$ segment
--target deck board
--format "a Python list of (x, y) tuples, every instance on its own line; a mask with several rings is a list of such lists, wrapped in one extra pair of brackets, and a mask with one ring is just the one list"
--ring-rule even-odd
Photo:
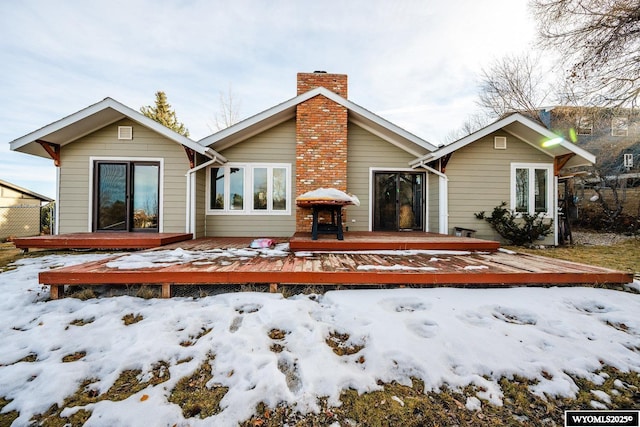
[(34, 248), (47, 249), (147, 249), (167, 245), (192, 239), (192, 234), (188, 233), (163, 233), (141, 232), (104, 232), (100, 233), (74, 233), (58, 235), (25, 237), (17, 238), (13, 240), (14, 245), (19, 249), (29, 249)]
[[(133, 269), (120, 269), (107, 265), (114, 260), (127, 254), (79, 265), (44, 271), (39, 274), (40, 283), (52, 286), (52, 296), (62, 285), (121, 284), (165, 284), (165, 286), (185, 284), (236, 284), (259, 283), (279, 285), (283, 284), (406, 285), (439, 286), (522, 286), (532, 285), (623, 284), (633, 281), (632, 274), (603, 268), (533, 255), (502, 252), (469, 252), (438, 254), (419, 252), (409, 254), (389, 252), (320, 252), (297, 255), (292, 252), (285, 256), (271, 257), (230, 257), (206, 258), (206, 252), (218, 248), (245, 248), (251, 239), (213, 239), (191, 240), (168, 246), (168, 251), (179, 247), (185, 250), (203, 252), (203, 259), (151, 268)], [(150, 251), (164, 250), (158, 247)]]

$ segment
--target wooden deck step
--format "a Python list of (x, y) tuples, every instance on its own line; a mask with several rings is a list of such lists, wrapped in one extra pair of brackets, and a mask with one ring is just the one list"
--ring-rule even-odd
[(296, 232), (290, 240), (290, 247), (292, 251), (352, 251), (393, 250), (440, 250), (475, 251), (496, 251), (500, 246), (499, 242), (487, 240), (422, 232), (352, 232), (344, 232), (344, 240), (338, 240), (334, 237), (324, 235), (320, 235), (317, 240), (312, 240), (311, 233)]

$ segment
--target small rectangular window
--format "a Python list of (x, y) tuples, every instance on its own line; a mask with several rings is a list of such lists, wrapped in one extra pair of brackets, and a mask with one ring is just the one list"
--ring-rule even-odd
[(593, 121), (591, 117), (589, 116), (582, 116), (578, 118), (577, 129), (577, 134), (580, 135), (592, 135), (593, 131)]
[(623, 137), (628, 135), (628, 129), (629, 121), (628, 117), (618, 116), (612, 118), (612, 136)]
[(633, 168), (633, 157), (634, 157), (633, 153), (625, 153), (624, 156), (624, 167), (627, 168)]

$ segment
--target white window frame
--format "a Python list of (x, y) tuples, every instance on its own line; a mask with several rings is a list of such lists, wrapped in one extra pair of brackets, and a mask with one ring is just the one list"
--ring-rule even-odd
[[(211, 166), (207, 167), (206, 180), (206, 215), (212, 215), (291, 215), (292, 198), (291, 169), (291, 164), (287, 163), (227, 163), (221, 166)], [(230, 170), (233, 168), (243, 168), (244, 172), (244, 201), (242, 210), (230, 209)], [(253, 199), (254, 169), (267, 168), (267, 210), (257, 210), (253, 208)], [(224, 187), (224, 209), (211, 209), (211, 173), (213, 169), (224, 169), (225, 176)], [(274, 210), (272, 201), (273, 195), (273, 169), (285, 169), (286, 199), (286, 206), (285, 210)]]
[(555, 205), (554, 190), (554, 168), (552, 163), (511, 163), (510, 201), (510, 208), (517, 215), (522, 213), (516, 211), (516, 169), (529, 169), (528, 189), (529, 193), (529, 206), (528, 213), (536, 216), (534, 199), (535, 193), (535, 169), (543, 169), (547, 171), (547, 187), (546, 189), (547, 211), (543, 213), (545, 218), (554, 218), (553, 214)]
[[(594, 124), (593, 121), (593, 117), (589, 115), (583, 115), (578, 118), (577, 129), (577, 135), (583, 135), (587, 136), (589, 135), (593, 135), (593, 128)], [(590, 126), (585, 126), (586, 123)]]
[[(611, 135), (615, 137), (624, 137), (628, 136), (629, 124), (629, 118), (626, 116), (613, 116), (611, 123)], [(624, 124), (624, 126), (616, 125), (616, 121)], [(615, 132), (618, 130), (623, 130), (620, 132)]]

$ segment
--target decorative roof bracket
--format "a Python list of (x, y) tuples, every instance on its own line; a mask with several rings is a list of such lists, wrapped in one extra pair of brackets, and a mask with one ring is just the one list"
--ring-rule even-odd
[(54, 161), (54, 165), (57, 167), (60, 167), (60, 145), (52, 143), (42, 140), (35, 141), (38, 142)]

